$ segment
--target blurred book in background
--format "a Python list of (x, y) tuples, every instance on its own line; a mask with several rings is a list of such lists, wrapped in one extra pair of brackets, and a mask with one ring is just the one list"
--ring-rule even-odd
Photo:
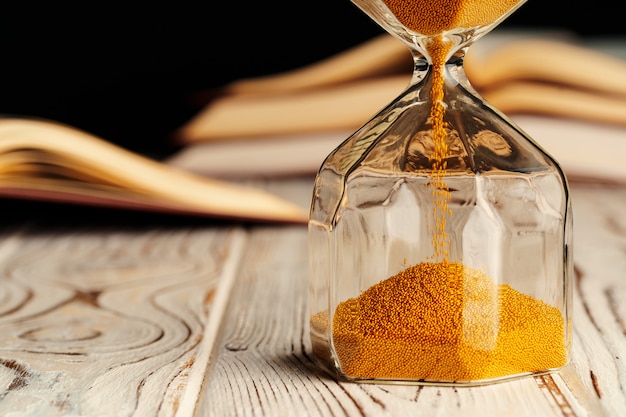
[[(184, 147), (167, 162), (206, 175), (232, 177), (256, 174), (279, 175), (314, 173), (326, 155), (408, 86), (412, 71), (412, 59), (406, 46), (389, 35), (383, 35), (354, 48), (313, 65), (286, 73), (235, 82), (178, 131), (177, 140)], [(465, 64), (468, 79), (484, 98), (515, 122), (541, 146), (560, 162), (571, 179), (593, 179), (626, 182), (626, 164), (621, 160), (626, 154), (626, 59), (583, 46), (567, 32), (523, 32), (510, 31), (491, 34), (470, 47)], [(588, 70), (580, 69), (583, 62)]]

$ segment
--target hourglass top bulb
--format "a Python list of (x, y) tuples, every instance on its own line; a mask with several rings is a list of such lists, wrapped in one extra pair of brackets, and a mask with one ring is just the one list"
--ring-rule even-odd
[(415, 35), (423, 37), (435, 37), (439, 35), (445, 35), (450, 32), (458, 33), (470, 30), (485, 33), (523, 4), (527, 0), (351, 0), (355, 4), (392, 34), (400, 35), (404, 38), (409, 39)]

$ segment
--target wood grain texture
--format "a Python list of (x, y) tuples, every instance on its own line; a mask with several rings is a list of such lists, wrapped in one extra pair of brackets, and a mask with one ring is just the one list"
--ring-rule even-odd
[(213, 348), (205, 342), (209, 314), (221, 317), (221, 300), (234, 276), (231, 264), (240, 262), (243, 232), (237, 229), (221, 230), (190, 229), (96, 230), (83, 229), (44, 233), (28, 230), (4, 237), (2, 248), (0, 306), (0, 383), (3, 393), (0, 399), (0, 416), (173, 416), (181, 406), (182, 394), (189, 390), (190, 380), (195, 367), (206, 368), (197, 358), (207, 355), (202, 349)]

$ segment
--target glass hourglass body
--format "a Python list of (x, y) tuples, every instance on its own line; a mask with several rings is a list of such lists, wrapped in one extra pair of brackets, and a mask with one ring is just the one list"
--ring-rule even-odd
[[(470, 11), (485, 1), (503, 6), (496, 16), (460, 17), (451, 28), (424, 28), (421, 33), (405, 25), (412, 17), (390, 9), (384, 1), (353, 0), (367, 14), (411, 48), (416, 66), (408, 89), (341, 144), (324, 161), (315, 179), (309, 225), (310, 264), (309, 304), (312, 351), (320, 363), (346, 379), (361, 382), (474, 385), (553, 371), (567, 363), (571, 342), (572, 211), (566, 178), (557, 162), (516, 125), (474, 91), (463, 70), (463, 56), (468, 47), (524, 2), (471, 0), (456, 2)], [(404, 6), (421, 1), (403, 0)]]

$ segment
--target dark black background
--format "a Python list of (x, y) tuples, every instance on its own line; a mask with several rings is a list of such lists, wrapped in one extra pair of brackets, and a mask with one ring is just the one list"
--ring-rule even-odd
[[(261, 1), (249, 2), (171, 2), (151, 3), (147, 6), (82, 3), (65, 6), (56, 2), (43, 5), (29, 3), (4, 7), (0, 14), (0, 78), (0, 113), (43, 117), (74, 125), (133, 150), (158, 157), (173, 151), (168, 139), (169, 134), (199, 111), (199, 104), (190, 99), (197, 93), (217, 88), (236, 79), (278, 72), (306, 65), (355, 45), (381, 33), (381, 29), (348, 0), (321, 0), (312, 2)], [(624, 36), (625, 31), (619, 4), (605, 1), (578, 3), (559, 0), (530, 0), (503, 23), (501, 27), (560, 28), (584, 37)]]

